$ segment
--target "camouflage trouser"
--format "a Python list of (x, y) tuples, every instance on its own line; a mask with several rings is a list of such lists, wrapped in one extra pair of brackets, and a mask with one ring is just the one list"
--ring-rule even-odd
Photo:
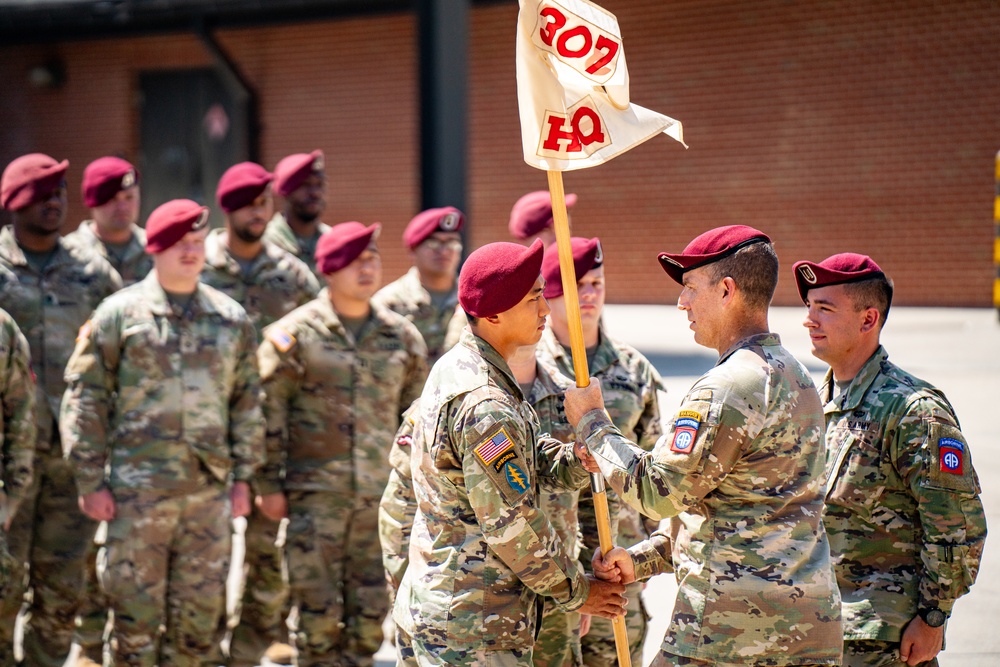
[(535, 641), (532, 658), (534, 667), (581, 667), (582, 661), (580, 631), (581, 614), (574, 612), (563, 612), (549, 599), (545, 599), (542, 621)]
[(33, 485), (15, 516), (8, 537), (8, 547), (18, 563), (29, 563), (27, 581), (23, 571), (12, 579), (10, 590), (0, 603), (0, 657), (7, 658), (13, 650), (14, 627), (27, 587), (32, 589), (31, 603), (27, 611), (23, 643), (24, 656), (26, 665), (61, 667), (66, 660), (73, 640), (74, 623), (83, 590), (86, 560), (98, 523), (89, 519), (79, 510), (77, 489), (69, 464), (62, 459), (57, 441), (48, 452), (38, 452)]
[[(906, 663), (901, 660), (899, 651), (900, 642), (868, 640), (854, 640), (852, 641), (845, 641), (843, 667), (907, 667)], [(935, 658), (929, 661), (919, 663), (918, 667), (938, 667), (938, 662)]]
[(298, 606), (299, 618), (295, 641), (300, 667), (356, 666), (370, 667), (383, 639), (382, 622), (388, 610), (388, 596), (382, 565), (377, 523), (379, 498), (350, 497), (339, 493), (311, 491), (288, 491), (289, 518), (286, 545), (289, 579), (293, 603)]
[[(764, 667), (777, 664), (777, 662), (764, 659), (754, 659), (736, 663), (708, 661), (674, 655), (666, 652), (662, 647), (648, 667)], [(795, 667), (831, 667), (831, 664), (802, 664)], [(784, 665), (784, 658), (779, 658), (780, 664)], [(633, 663), (634, 667), (642, 663)]]
[[(588, 667), (604, 667), (617, 664), (617, 653), (612, 622), (607, 619), (594, 616), (591, 621), (590, 631), (580, 639), (584, 665)], [(634, 582), (626, 587), (625, 595), (628, 600), (626, 611), (626, 627), (632, 664), (637, 666), (642, 664), (642, 650), (648, 624), (648, 615), (643, 604), (641, 594), (644, 586), (642, 582)]]
[(238, 620), (233, 630), (229, 648), (230, 664), (236, 667), (248, 667), (259, 664), (263, 655), (273, 643), (289, 641), (286, 622), (289, 612), (289, 588), (283, 566), (284, 548), (276, 546), (281, 524), (264, 517), (255, 506), (248, 517), (245, 535), (245, 584), (240, 606), (235, 615)]
[(97, 569), (98, 553), (104, 545), (106, 537), (106, 523), (101, 523), (95, 539), (88, 554), (85, 573), (85, 588), (78, 611), (74, 641), (81, 647), (81, 656), (86, 657), (99, 664), (103, 664), (103, 653), (110, 607), (110, 603), (100, 585)]
[(397, 659), (397, 667), (530, 667), (532, 663), (532, 649), (502, 651), (489, 651), (474, 647), (463, 646), (457, 647), (429, 644), (414, 640), (406, 633), (397, 628), (396, 635)]
[(200, 490), (186, 494), (142, 489), (115, 489), (116, 515), (109, 525), (103, 581), (115, 615), (113, 635), (117, 642), (114, 658), (116, 667), (167, 665), (182, 667), (200, 665), (212, 651), (218, 620), (224, 611), (225, 587), (231, 549), (230, 506), (229, 495), (224, 486), (206, 477)]

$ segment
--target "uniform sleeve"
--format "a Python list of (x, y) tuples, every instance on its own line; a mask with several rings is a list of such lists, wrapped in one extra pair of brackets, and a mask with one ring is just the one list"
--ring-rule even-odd
[(282, 492), (282, 475), (288, 442), (288, 421), (292, 403), (298, 393), (304, 371), (297, 358), (298, 343), (278, 323), (264, 329), (264, 339), (257, 351), (262, 387), (262, 406), (266, 429), (265, 440), (265, 462), (255, 479), (255, 491), (259, 496)]
[(8, 358), (4, 360), (3, 379), (4, 383), (0, 390), (4, 424), (0, 439), (2, 446), (2, 479), (8, 502), (8, 511), (13, 515), (32, 482), (35, 452), (36, 428), (34, 413), (36, 387), (30, 366), (30, 353), (27, 341), (11, 320), (10, 329)]
[(540, 478), (544, 479), (546, 483), (556, 488), (572, 491), (583, 489), (589, 485), (590, 476), (580, 463), (573, 450), (574, 443), (564, 443), (546, 434), (539, 438), (537, 445), (536, 467)]
[(460, 453), (468, 498), (488, 546), (528, 588), (538, 594), (551, 597), (561, 610), (572, 611), (582, 606), (589, 594), (589, 583), (576, 562), (571, 559), (545, 515), (535, 505), (536, 472), (529, 464), (527, 447), (534, 447), (520, 419), (497, 401), (482, 401), (456, 425), (455, 435)]
[(577, 427), (578, 437), (587, 444), (597, 461), (610, 487), (629, 505), (653, 519), (661, 519), (678, 515), (697, 503), (718, 486), (739, 460), (744, 444), (754, 436), (746, 415), (751, 412), (730, 404), (725, 391), (696, 385), (685, 399), (666, 432), (657, 442), (652, 452), (645, 452), (622, 434), (614, 425), (603, 410), (593, 410), (584, 415)]
[(413, 519), (417, 513), (417, 501), (413, 489), (413, 478), (410, 471), (410, 453), (413, 443), (413, 405), (404, 417), (389, 454), (389, 464), (393, 467), (378, 507), (378, 525), (379, 541), (382, 546), (382, 564), (385, 568), (386, 581), (394, 598), (410, 561), (410, 534), (413, 530)]
[(261, 388), (256, 351), (257, 336), (253, 325), (247, 317), (240, 321), (241, 333), (235, 380), (230, 398), (229, 411), (229, 436), (235, 481), (250, 482), (264, 462), (265, 457), (264, 444), (265, 430), (261, 404)]
[(300, 294), (298, 302), (299, 306), (303, 305), (314, 299), (319, 293), (321, 288), (319, 282), (315, 276), (307, 266), (303, 264), (303, 270), (300, 275)]
[(644, 580), (658, 574), (674, 572), (672, 561), (672, 539), (664, 530), (657, 530), (648, 538), (629, 548), (628, 552), (632, 558), (635, 571), (635, 577), (637, 581)]
[(979, 495), (980, 486), (968, 445), (949, 406), (945, 402), (926, 397), (912, 402), (901, 420), (891, 441), (893, 464), (906, 483), (916, 502), (923, 538), (920, 550), (923, 571), (918, 590), (920, 606), (937, 606), (948, 614), (958, 598), (968, 593), (978, 574), (986, 533), (985, 512)]
[(117, 388), (117, 380), (120, 357), (120, 328), (117, 316), (98, 309), (93, 318), (82, 326), (78, 334), (76, 346), (65, 371), (66, 388), (61, 405), (59, 425), (65, 455), (71, 461), (80, 495), (90, 494), (103, 488), (105, 481), (105, 468), (109, 447), (111, 408)]

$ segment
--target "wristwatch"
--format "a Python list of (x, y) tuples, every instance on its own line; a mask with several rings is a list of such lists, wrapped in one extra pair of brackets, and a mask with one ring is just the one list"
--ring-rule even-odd
[(937, 628), (943, 626), (947, 618), (944, 612), (937, 608), (927, 608), (918, 610), (918, 614), (928, 627)]

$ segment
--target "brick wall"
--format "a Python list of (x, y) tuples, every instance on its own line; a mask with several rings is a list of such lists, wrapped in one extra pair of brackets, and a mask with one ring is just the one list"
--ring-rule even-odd
[[(717, 224), (751, 224), (773, 235), (784, 268), (775, 303), (797, 303), (789, 268), (796, 258), (819, 259), (844, 249), (869, 253), (897, 280), (897, 304), (979, 306), (991, 305), (994, 156), (1000, 145), (1000, 50), (994, 38), (1000, 7), (994, 0), (794, 2), (790, 1), (604, 0), (603, 6), (617, 14), (624, 33), (634, 101), (683, 121), (689, 150), (661, 136), (602, 167), (565, 174), (566, 190), (581, 196), (571, 215), (576, 235), (601, 235), (608, 257), (609, 297), (614, 302), (671, 303), (679, 292), (655, 266), (656, 251), (680, 249), (693, 236)], [(270, 167), (286, 153), (320, 147), (330, 156), (331, 204), (327, 220), (383, 221), (387, 280), (404, 271), (407, 261), (397, 239), (419, 202), (415, 19), (406, 13), (337, 21), (220, 31), (220, 42), (260, 95), (262, 160)], [(134, 158), (139, 150), (134, 98), (139, 71), (209, 65), (206, 49), (191, 35), (162, 36), (0, 48), (0, 163), (35, 149), (71, 159), (70, 197), (73, 225), (86, 213), (79, 202), (79, 175), (86, 162), (101, 154), (119, 152)], [(504, 239), (510, 206), (524, 191), (546, 188), (546, 177), (521, 160), (513, 59), (517, 4), (476, 6), (470, 28), (469, 208), (471, 245)], [(67, 63), (67, 84), (57, 91), (36, 91), (25, 84), (26, 69), (56, 54)]]

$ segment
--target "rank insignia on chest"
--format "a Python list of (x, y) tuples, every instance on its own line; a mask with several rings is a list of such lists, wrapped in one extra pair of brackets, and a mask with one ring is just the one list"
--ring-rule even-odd
[(267, 333), (267, 337), (271, 342), (280, 352), (284, 353), (291, 349), (296, 343), (296, 339), (289, 333), (283, 329), (279, 328), (272, 328)]
[(514, 446), (504, 428), (500, 428), (499, 430), (475, 448), (474, 452), (484, 464), (489, 465)]
[(701, 416), (698, 412), (687, 410), (682, 410), (675, 419), (674, 428), (674, 436), (669, 450), (676, 453), (687, 454), (691, 453), (700, 423)]
[(940, 470), (946, 473), (958, 475), (962, 475), (964, 470), (964, 445), (961, 441), (951, 438), (940, 438), (938, 442), (939, 462)]
[(505, 467), (505, 473), (507, 481), (511, 488), (522, 494), (528, 490), (527, 479), (522, 470), (514, 463), (508, 462)]

